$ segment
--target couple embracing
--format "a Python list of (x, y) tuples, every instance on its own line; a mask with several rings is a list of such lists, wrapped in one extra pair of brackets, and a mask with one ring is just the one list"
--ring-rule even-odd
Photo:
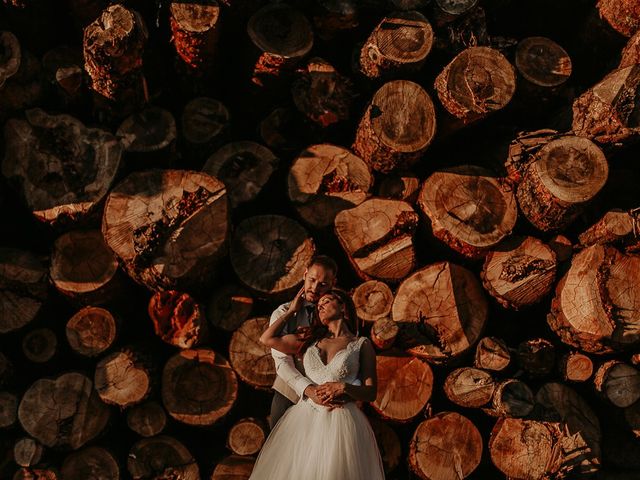
[(315, 256), (305, 270), (303, 287), (292, 301), (282, 305), (273, 312), (269, 326), (259, 339), (267, 346), (271, 347), (276, 366), (277, 377), (275, 382), (270, 421), (272, 430), (256, 462), (250, 480), (304, 479), (309, 480), (375, 480), (384, 478), (382, 463), (374, 434), (365, 415), (360, 410), (354, 401), (373, 401), (376, 396), (376, 376), (375, 353), (369, 339), (359, 336), (358, 320), (352, 300), (344, 291), (334, 288), (337, 271), (336, 263), (328, 256)]

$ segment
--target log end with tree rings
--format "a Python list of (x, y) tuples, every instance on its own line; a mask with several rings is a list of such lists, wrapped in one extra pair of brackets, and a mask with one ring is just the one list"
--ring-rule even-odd
[(515, 379), (508, 379), (497, 384), (495, 388), (491, 402), (492, 402), (491, 408), (488, 409), (487, 413), (499, 416), (514, 417), (524, 417), (530, 414), (534, 408), (534, 397), (529, 387), (522, 381)]
[(201, 170), (215, 177), (225, 184), (231, 208), (255, 199), (278, 166), (279, 160), (269, 149), (253, 141), (240, 141), (230, 143), (222, 147), (209, 157)]
[(315, 228), (322, 228), (333, 225), (336, 215), (343, 210), (357, 206), (367, 199), (373, 182), (373, 178), (366, 163), (347, 149), (329, 144), (319, 144), (308, 147), (293, 161), (288, 176), (288, 195), (300, 217), (304, 222)]
[(566, 82), (571, 74), (572, 70), (571, 59), (565, 50), (559, 45), (550, 39), (545, 37), (527, 37), (519, 42), (516, 50), (515, 59), (515, 65), (519, 73), (528, 81), (537, 86), (549, 88), (556, 87)]
[(421, 422), (417, 427), (410, 441), (409, 448), (408, 462), (411, 469), (418, 477), (424, 480), (463, 479), (471, 475), (480, 463), (483, 449), (483, 440), (477, 428), (469, 419), (455, 412), (442, 412)]
[(21, 49), (20, 44), (16, 36), (11, 31), (0, 31), (0, 47), (3, 52), (2, 59), (0, 59), (0, 89), (6, 81), (18, 72), (21, 62)]
[(490, 373), (476, 368), (462, 367), (454, 370), (447, 376), (443, 388), (446, 395), (449, 400), (458, 405), (465, 407), (480, 407), (490, 402), (494, 392), (496, 384)]
[(126, 151), (137, 156), (129, 156), (126, 162), (128, 170), (159, 167), (172, 164), (177, 131), (175, 119), (170, 111), (157, 107), (148, 107), (133, 114), (125, 119), (118, 128), (116, 135), (122, 143)]
[(127, 460), (127, 468), (130, 475), (135, 480), (150, 478), (173, 478), (183, 480), (197, 480), (201, 479), (198, 464), (186, 446), (174, 438), (164, 435), (160, 435), (150, 438), (141, 439), (131, 447)]
[(632, 366), (617, 360), (611, 360), (602, 364), (597, 370), (594, 376), (594, 385), (599, 393), (617, 407), (622, 408), (630, 407), (640, 399), (640, 371)]
[(375, 435), (382, 459), (385, 473), (391, 472), (401, 463), (402, 457), (402, 449), (400, 440), (394, 429), (389, 425), (383, 421), (374, 417), (370, 417), (369, 420), (373, 431)]
[(157, 435), (163, 431), (166, 425), (167, 421), (165, 410), (161, 405), (154, 401), (147, 401), (127, 409), (127, 426), (133, 431), (143, 437), (152, 437)]
[(511, 361), (511, 355), (506, 343), (501, 339), (494, 337), (482, 337), (476, 347), (476, 351), (474, 363), (475, 367), (481, 369), (499, 372), (505, 370), (509, 365)]
[(249, 318), (255, 301), (247, 290), (235, 284), (225, 284), (215, 291), (211, 297), (207, 306), (206, 313), (208, 319), (211, 325), (225, 331), (232, 332), (242, 325), (243, 322)]
[(230, 118), (228, 110), (223, 103), (215, 99), (207, 97), (196, 97), (186, 104), (182, 113), (181, 122), (181, 133), (190, 148), (194, 150), (202, 150), (201, 156), (207, 150), (212, 147), (218, 147), (222, 142), (229, 130), (229, 122)]
[(51, 224), (67, 224), (84, 218), (106, 195), (111, 187), (120, 164), (122, 145), (112, 134), (105, 130), (85, 127), (81, 122), (68, 115), (49, 115), (39, 108), (25, 111), (25, 120), (14, 118), (5, 123), (6, 150), (2, 165), (2, 172), (8, 179), (21, 182), (21, 190), (28, 207), (39, 220)]
[(371, 280), (362, 283), (356, 287), (352, 294), (352, 299), (356, 309), (357, 316), (364, 322), (368, 322), (372, 323), (380, 319), (388, 317), (391, 311), (393, 300), (393, 293), (386, 283), (375, 280)]
[(111, 347), (116, 337), (117, 329), (116, 321), (112, 314), (107, 310), (99, 307), (88, 306), (81, 309), (70, 318), (66, 326), (66, 336), (69, 344), (73, 350), (81, 355), (89, 357), (95, 357)]
[(394, 343), (399, 331), (399, 324), (388, 317), (377, 319), (372, 325), (370, 335), (371, 339), (375, 346), (382, 350), (390, 348)]
[(116, 480), (120, 480), (120, 468), (117, 460), (112, 453), (104, 448), (97, 446), (90, 446), (71, 454), (66, 457), (62, 465), (61, 470), (62, 478), (70, 480), (82, 480), (90, 478), (100, 478)]
[(564, 381), (577, 382), (585, 382), (592, 376), (594, 367), (593, 362), (588, 356), (576, 351), (565, 353), (561, 358), (558, 365), (560, 373)]
[(621, 246), (636, 245), (638, 241), (637, 237), (638, 227), (638, 220), (636, 216), (627, 211), (616, 209), (606, 212), (603, 217), (590, 227), (578, 236), (580, 246), (585, 247), (597, 244), (616, 244)]
[(299, 286), (306, 266), (315, 253), (315, 247), (312, 239), (300, 224), (286, 217), (278, 215), (263, 215), (248, 218), (239, 223), (235, 230), (230, 249), (231, 264), (239, 280), (246, 286), (257, 293), (271, 297), (283, 297), (294, 293)]
[(20, 439), (14, 444), (13, 455), (15, 461), (19, 466), (26, 467), (30, 467), (40, 463), (43, 453), (43, 447), (39, 442), (32, 438), (28, 437), (25, 437)]
[(415, 252), (413, 238), (418, 222), (418, 215), (407, 202), (374, 198), (368, 200), (353, 208), (342, 211), (335, 216), (334, 231), (356, 272), (364, 280), (375, 279), (396, 282), (407, 276), (415, 266)]
[(258, 454), (262, 447), (268, 435), (268, 430), (267, 426), (264, 422), (254, 418), (243, 418), (236, 422), (230, 429), (227, 438), (227, 446), (234, 454), (247, 456)]
[(18, 397), (12, 393), (4, 391), (5, 392), (0, 392), (0, 428), (7, 428), (15, 424), (18, 417)]
[(635, 0), (598, 0), (596, 4), (600, 18), (604, 20), (616, 31), (620, 34), (626, 37), (630, 37), (640, 29), (640, 6)]
[(263, 345), (259, 340), (262, 333), (269, 327), (269, 317), (257, 317), (245, 321), (233, 334), (229, 346), (229, 360), (237, 375), (245, 382), (255, 388), (264, 389), (270, 389), (276, 377), (275, 365), (270, 348)]
[(166, 343), (185, 349), (190, 348), (201, 343), (206, 339), (208, 331), (206, 318), (202, 308), (190, 294), (170, 290), (162, 292), (156, 292), (149, 301), (148, 312), (153, 324), (155, 333)]
[(435, 88), (442, 104), (449, 113), (460, 120), (465, 124), (469, 124), (505, 107), (511, 100), (515, 91), (516, 77), (514, 68), (500, 52), (488, 47), (470, 47), (458, 54), (443, 70), (435, 80)]
[(152, 385), (152, 373), (144, 360), (135, 351), (124, 349), (109, 354), (98, 362), (95, 369), (94, 386), (100, 397), (105, 403), (125, 408), (140, 403), (151, 393)]
[(25, 335), (22, 341), (22, 349), (26, 358), (35, 363), (43, 363), (47, 362), (53, 358), (57, 351), (57, 338), (55, 334), (51, 329), (45, 328), (40, 328), (31, 331)]
[(184, 65), (189, 73), (206, 74), (206, 70), (211, 67), (212, 61), (215, 55), (215, 49), (220, 29), (221, 10), (216, 0), (208, 0), (204, 2), (171, 2), (169, 9), (173, 45), (181, 62), (180, 65)]
[(517, 218), (517, 203), (514, 195), (500, 179), (484, 168), (470, 165), (464, 165), (435, 172), (424, 181), (417, 202), (418, 207), (430, 222), (433, 235), (456, 251), (469, 258), (479, 258), (510, 234), (515, 226)]
[(238, 392), (238, 383), (236, 375), (228, 361), (221, 355), (211, 350), (205, 349), (185, 350), (171, 357), (165, 365), (162, 375), (162, 399), (165, 409), (175, 420), (189, 425), (200, 426), (212, 425), (227, 414), (233, 406), (237, 398)]
[(471, 271), (449, 262), (438, 262), (416, 271), (403, 281), (398, 288), (392, 307), (392, 318), (400, 324), (399, 344), (411, 354), (438, 364), (445, 363), (469, 350), (480, 338), (488, 317), (488, 305), (481, 286)]
[(212, 473), (210, 480), (247, 480), (251, 475), (255, 462), (255, 458), (251, 456), (231, 455), (224, 458), (217, 464)]

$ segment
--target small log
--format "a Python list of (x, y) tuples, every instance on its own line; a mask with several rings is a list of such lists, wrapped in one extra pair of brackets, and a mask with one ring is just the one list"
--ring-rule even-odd
[(319, 229), (332, 225), (338, 213), (344, 210), (359, 205), (367, 199), (373, 182), (373, 178), (366, 163), (347, 149), (329, 144), (319, 144), (308, 147), (294, 160), (289, 171), (288, 180), (288, 195), (301, 219), (311, 226)]
[(465, 407), (480, 407), (490, 402), (496, 387), (496, 382), (488, 372), (474, 368), (464, 367), (453, 370), (446, 378), (443, 388), (446, 395), (449, 400), (458, 405)]
[(100, 478), (118, 480), (120, 477), (120, 470), (117, 459), (107, 450), (101, 447), (95, 446), (91, 446), (73, 453), (66, 457), (62, 465), (61, 470), (62, 477), (66, 480), (82, 480), (90, 478)]
[(374, 323), (379, 320), (389, 317), (393, 301), (393, 293), (386, 283), (375, 280), (371, 280), (362, 283), (356, 287), (352, 294), (352, 300), (353, 300), (358, 318), (364, 322)]
[(608, 177), (608, 164), (603, 152), (592, 142), (585, 138), (568, 136), (549, 142), (537, 152), (535, 161), (529, 164), (523, 179), (517, 189), (518, 204), (526, 217), (535, 227), (543, 231), (557, 230), (565, 227), (571, 223), (587, 204), (603, 187)]
[(260, 335), (266, 330), (269, 324), (269, 317), (256, 317), (246, 321), (233, 333), (229, 345), (229, 360), (234, 370), (241, 379), (252, 387), (260, 389), (270, 389), (276, 377), (275, 365), (271, 353), (271, 349), (259, 342)]
[(375, 346), (382, 350), (390, 348), (394, 343), (399, 332), (399, 327), (397, 322), (388, 317), (377, 319), (373, 324), (371, 330), (370, 337)]
[(223, 103), (215, 99), (207, 97), (198, 97), (191, 100), (185, 105), (181, 119), (181, 133), (184, 138), (188, 152), (199, 159), (204, 159), (209, 153), (222, 145), (229, 138), (230, 122), (229, 112)]
[(256, 455), (261, 449), (265, 441), (268, 434), (268, 427), (264, 422), (253, 418), (243, 418), (236, 422), (231, 428), (228, 433), (227, 440), (227, 446), (234, 454), (241, 455)]
[(58, 480), (62, 478), (56, 470), (47, 468), (45, 469), (39, 468), (35, 469), (27, 468), (22, 468), (15, 472), (12, 480)]
[(148, 307), (148, 313), (153, 323), (155, 333), (165, 342), (171, 345), (186, 349), (190, 348), (203, 342), (207, 336), (207, 324), (202, 307), (188, 294), (170, 290), (163, 292), (157, 292), (151, 297)]
[(392, 282), (399, 281), (412, 271), (415, 265), (415, 249), (413, 243), (413, 236), (418, 224), (418, 215), (408, 203), (402, 201), (378, 199), (369, 199), (356, 207), (342, 211), (335, 216), (334, 229), (340, 243), (357, 273), (363, 280), (376, 279)]
[(425, 180), (418, 196), (417, 204), (420, 211), (429, 220), (433, 235), (458, 252), (469, 258), (480, 258), (510, 234), (517, 220), (517, 205), (513, 193), (496, 177), (484, 168), (470, 165), (464, 165), (435, 172)]
[(556, 359), (555, 348), (551, 342), (543, 338), (537, 338), (524, 341), (519, 344), (516, 353), (516, 357), (520, 366), (532, 376), (544, 376), (552, 372), (554, 368)]
[(163, 290), (201, 285), (212, 275), (219, 261), (225, 254), (228, 226), (228, 209), (225, 186), (219, 180), (204, 173), (181, 170), (149, 170), (131, 174), (112, 190), (106, 201), (103, 217), (102, 232), (106, 242), (119, 258), (127, 272), (134, 280), (152, 290)]
[(431, 3), (431, 13), (437, 26), (440, 27), (452, 22), (472, 12), (477, 6), (479, 0), (436, 0)]
[(0, 46), (2, 47), (3, 53), (2, 57), (0, 60), (0, 88), (2, 88), (7, 80), (13, 76), (18, 72), (21, 63), (22, 55), (20, 43), (17, 38), (12, 32), (6, 31), (0, 31)]
[(155, 401), (148, 401), (131, 407), (127, 411), (127, 416), (126, 420), (128, 426), (131, 430), (144, 437), (152, 437), (161, 433), (165, 428), (167, 420), (164, 408)]
[(501, 339), (494, 337), (484, 337), (477, 343), (474, 364), (477, 368), (499, 372), (504, 371), (509, 365), (511, 361), (511, 357), (510, 352), (505, 342)]
[(106, 405), (102, 403), (90, 379), (80, 373), (65, 373), (53, 379), (39, 379), (30, 386), (21, 399), (18, 410), (18, 417), (23, 428), (26, 432), (45, 446), (52, 447), (69, 446), (73, 449), (77, 449), (100, 434), (109, 420), (110, 411)]
[(359, 2), (356, 0), (319, 0), (312, 5), (313, 14), (312, 18), (314, 26), (314, 30), (323, 40), (328, 41), (334, 38), (339, 34), (347, 30), (351, 30), (359, 25)]
[(566, 236), (562, 235), (555, 235), (549, 240), (548, 244), (550, 248), (554, 251), (556, 256), (557, 262), (564, 262), (572, 257), (573, 253), (573, 246), (571, 241)]
[(55, 334), (51, 329), (45, 328), (39, 328), (31, 331), (24, 336), (22, 342), (22, 350), (26, 358), (31, 361), (37, 363), (44, 363), (50, 360), (56, 354), (57, 348), (57, 338)]
[(628, 41), (621, 54), (621, 59), (619, 64), (617, 68), (622, 69), (640, 63), (640, 30), (638, 30)]
[(117, 327), (115, 318), (108, 310), (98, 307), (87, 306), (81, 309), (69, 319), (66, 325), (66, 336), (69, 344), (73, 350), (81, 355), (89, 357), (93, 357), (97, 356), (112, 346), (115, 340), (117, 331)]
[(210, 324), (225, 331), (232, 332), (236, 330), (246, 320), (250, 317), (254, 304), (254, 300), (247, 290), (235, 284), (225, 284), (213, 294), (209, 302), (206, 310), (206, 314)]
[(228, 193), (229, 202), (232, 208), (255, 199), (278, 166), (279, 160), (269, 149), (253, 141), (240, 141), (227, 144), (211, 155), (203, 166), (202, 171), (219, 179), (224, 183)]
[(402, 450), (400, 440), (394, 429), (387, 423), (372, 416), (369, 420), (373, 431), (375, 435), (382, 459), (385, 473), (390, 473), (400, 464), (402, 457)]
[(635, 0), (598, 0), (596, 5), (600, 18), (604, 19), (615, 31), (626, 37), (630, 37), (640, 29), (640, 6)]
[(416, 200), (418, 195), (420, 184), (419, 178), (413, 174), (408, 172), (396, 172), (398, 173), (385, 175), (380, 182), (378, 190), (378, 196), (385, 198), (399, 200), (403, 200), (413, 204)]
[(559, 362), (559, 370), (563, 380), (574, 382), (585, 382), (590, 378), (593, 373), (593, 362), (589, 357), (576, 351), (566, 353), (562, 356)]
[(18, 418), (17, 414), (18, 408), (18, 397), (12, 393), (8, 392), (0, 392), (0, 428), (6, 428), (12, 426)]
[(212, 350), (200, 349), (198, 350), (185, 350), (171, 357), (165, 365), (162, 375), (162, 400), (165, 408), (170, 415), (178, 421), (189, 425), (204, 426), (213, 424), (228, 413), (236, 401), (238, 392), (238, 382), (235, 373), (226, 359)]
[(624, 211), (617, 209), (606, 212), (603, 217), (590, 227), (578, 236), (580, 246), (585, 247), (600, 244), (614, 244), (623, 247), (630, 247), (635, 250), (638, 246), (640, 232), (638, 222), (638, 213), (635, 209), (631, 211)]
[(594, 384), (597, 391), (614, 405), (621, 408), (625, 408), (630, 406), (640, 399), (640, 372), (634, 367), (617, 360), (610, 360), (602, 364), (595, 373), (594, 378)]
[(314, 243), (304, 228), (296, 222), (286, 217), (277, 215), (262, 215), (248, 218), (239, 223), (236, 228), (230, 250), (230, 258), (233, 269), (241, 282), (253, 291), (272, 297), (282, 297), (294, 293), (299, 286), (306, 266), (315, 251)]
[(115, 405), (124, 408), (140, 403), (150, 394), (152, 386), (151, 371), (143, 357), (130, 349), (125, 349), (109, 354), (97, 363), (94, 378), (94, 386), (100, 397), (105, 403)]
[(14, 460), (19, 466), (26, 467), (31, 467), (41, 462), (43, 451), (43, 446), (38, 442), (32, 438), (27, 437), (23, 437), (16, 442), (14, 446), (13, 453)]
[(383, 78), (400, 73), (405, 73), (419, 70), (424, 64), (433, 44), (434, 38), (433, 30), (430, 23), (424, 15), (416, 11), (393, 12), (382, 19), (364, 43), (359, 56), (359, 71), (368, 78)]
[(68, 115), (49, 115), (39, 108), (25, 111), (25, 119), (11, 119), (5, 123), (6, 152), (2, 166), (2, 172), (6, 177), (21, 183), (21, 190), (28, 206), (38, 220), (54, 225), (74, 222), (86, 217), (107, 195), (119, 167), (122, 147), (115, 137), (105, 130), (85, 127), (81, 122)]
[(127, 468), (132, 478), (136, 480), (140, 479), (153, 478), (157, 479), (168, 478), (184, 480), (200, 480), (200, 474), (197, 462), (187, 448), (179, 441), (172, 437), (162, 435), (149, 438), (141, 439), (132, 446), (127, 459)]
[(376, 400), (371, 404), (374, 410), (384, 419), (404, 423), (409, 422), (423, 411), (431, 397), (433, 386), (433, 375), (431, 367), (424, 360), (400, 353), (385, 353), (378, 355), (376, 365), (378, 385)]
[(209, 480), (248, 480), (255, 464), (255, 458), (251, 457), (236, 455), (230, 455), (230, 456), (223, 458), (216, 466)]
[(524, 417), (530, 414), (534, 408), (534, 397), (529, 387), (522, 381), (515, 379), (509, 379), (498, 383), (495, 388), (491, 403), (491, 407), (483, 410), (489, 415), (503, 417)]
[(400, 341), (409, 353), (437, 364), (445, 363), (469, 350), (480, 338), (488, 316), (488, 306), (480, 284), (469, 270), (448, 262), (440, 262), (425, 267), (415, 272), (400, 284), (392, 308), (392, 318), (401, 325)]
[(375, 93), (360, 122), (352, 148), (354, 152), (375, 170), (386, 174), (395, 169), (409, 167), (415, 163), (429, 146), (435, 135), (436, 126), (434, 105), (428, 93), (417, 84), (406, 80), (395, 80), (385, 84)]
[(437, 480), (462, 479), (468, 477), (478, 466), (482, 457), (483, 443), (481, 435), (477, 428), (469, 419), (455, 412), (441, 412), (436, 415), (420, 423), (416, 429), (410, 441), (409, 448), (408, 462), (411, 469), (418, 477), (424, 480)]

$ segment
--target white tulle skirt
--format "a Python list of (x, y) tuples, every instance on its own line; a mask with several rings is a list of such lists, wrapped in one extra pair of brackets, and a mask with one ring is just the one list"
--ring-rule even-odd
[(374, 434), (366, 417), (354, 403), (347, 403), (342, 407), (330, 411), (323, 407), (317, 406), (309, 400), (304, 400), (288, 409), (276, 425), (267, 439), (256, 461), (250, 480), (373, 480), (384, 479), (383, 466)]

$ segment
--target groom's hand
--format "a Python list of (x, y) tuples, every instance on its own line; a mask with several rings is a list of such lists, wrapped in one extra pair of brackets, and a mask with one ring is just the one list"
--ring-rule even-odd
[(304, 304), (304, 285), (297, 293), (290, 303), (287, 313), (294, 314), (300, 310)]

